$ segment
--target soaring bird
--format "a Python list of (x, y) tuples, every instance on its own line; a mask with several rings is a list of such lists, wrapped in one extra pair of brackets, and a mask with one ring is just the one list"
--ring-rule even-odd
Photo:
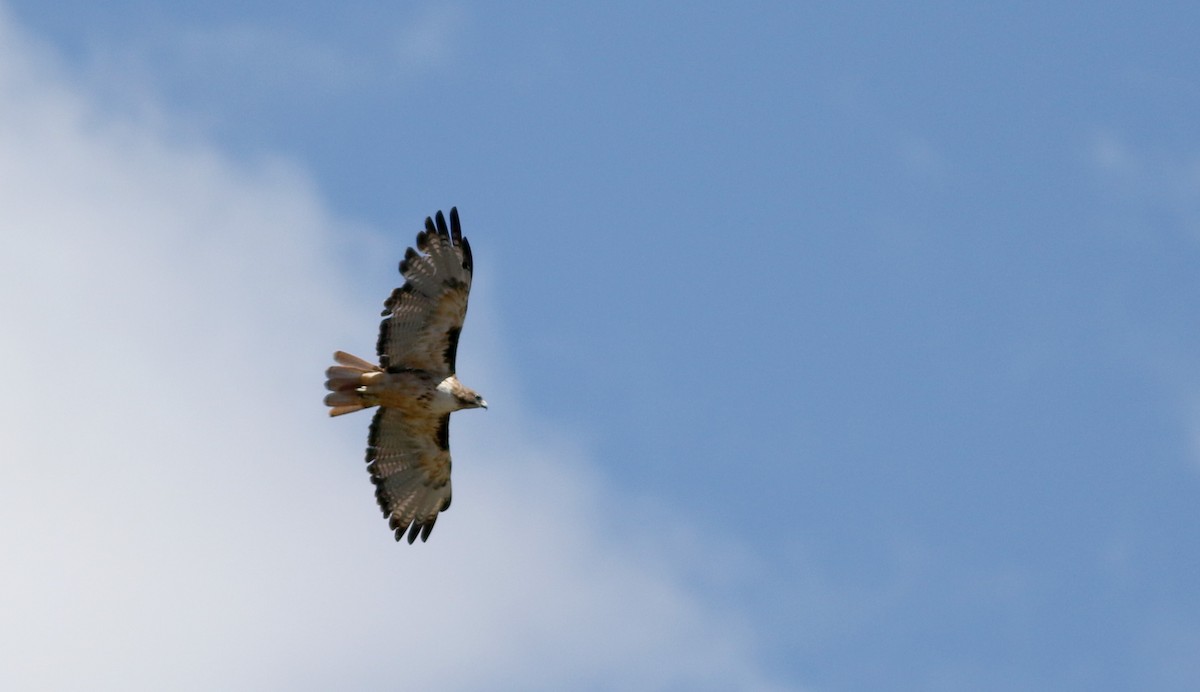
[(334, 352), (336, 364), (326, 370), (326, 388), (331, 391), (324, 400), (332, 417), (378, 406), (369, 430), (366, 458), (379, 505), (398, 542), (406, 535), (411, 545), (418, 536), (426, 541), (440, 513), (451, 504), (449, 421), (451, 412), (471, 408), (488, 408), (484, 398), (458, 381), (455, 364), (457, 347), (467, 308), (473, 270), (471, 247), (462, 233), (457, 208), (450, 209), (449, 228), (441, 211), (425, 221), (425, 229), (416, 236), (416, 249), (408, 248), (398, 268), (406, 282), (385, 300), (377, 346), (379, 365), (341, 351)]

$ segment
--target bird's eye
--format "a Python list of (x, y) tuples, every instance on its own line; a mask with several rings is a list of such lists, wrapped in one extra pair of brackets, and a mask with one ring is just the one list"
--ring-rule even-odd
[(475, 398), (475, 402), (478, 403), (482, 402), (482, 400), (483, 400), (481, 395), (476, 395)]

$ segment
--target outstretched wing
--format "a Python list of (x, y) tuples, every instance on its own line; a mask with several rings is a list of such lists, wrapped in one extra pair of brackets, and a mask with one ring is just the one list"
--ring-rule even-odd
[(426, 227), (416, 238), (416, 249), (408, 248), (399, 268), (407, 282), (392, 293), (385, 303), (377, 348), (381, 367), (387, 370), (410, 368), (448, 375), (454, 373), (457, 346), (466, 311), (473, 270), (473, 262), (469, 242), (463, 237), (456, 208), (451, 208), (449, 229), (441, 211), (436, 213), (436, 222), (427, 216)]
[(377, 411), (370, 427), (366, 458), (379, 505), (398, 541), (406, 536), (411, 545), (419, 535), (423, 542), (427, 539), (440, 513), (450, 506), (451, 498), (449, 439), (449, 414), (439, 417), (415, 417), (404, 414), (399, 409), (384, 407)]

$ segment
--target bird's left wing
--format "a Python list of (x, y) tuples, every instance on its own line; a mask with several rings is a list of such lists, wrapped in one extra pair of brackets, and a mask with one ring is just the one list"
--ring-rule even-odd
[(449, 438), (449, 415), (424, 417), (414, 417), (396, 408), (382, 407), (377, 411), (370, 427), (366, 458), (379, 505), (398, 541), (406, 536), (411, 545), (419, 535), (422, 541), (427, 539), (439, 514), (450, 506), (451, 498)]

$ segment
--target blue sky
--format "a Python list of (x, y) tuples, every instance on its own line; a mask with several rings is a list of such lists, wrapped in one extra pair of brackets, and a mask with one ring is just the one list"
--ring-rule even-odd
[[(1176, 3), (964, 3), (813, 5), (794, 3), (349, 3), (7, 3), (0, 6), (7, 171), (8, 308), (26, 320), (5, 355), (72, 361), (48, 315), (78, 309), (77, 295), (95, 295), (84, 322), (99, 348), (77, 414), (104, 439), (66, 458), (90, 470), (128, 514), (103, 514), (124, 550), (95, 535), (114, 588), (80, 579), (58, 587), (99, 614), (85, 624), (29, 606), (27, 622), (99, 632), (125, 619), (120, 575), (169, 542), (154, 526), (179, 521), (196, 546), (162, 569), (197, 580), (196, 633), (216, 603), (230, 620), (196, 645), (234, 687), (295, 689), (300, 658), (309, 684), (348, 679), (387, 688), (367, 662), (329, 642), (380, 635), (367, 603), (340, 601), (341, 585), (370, 574), (384, 615), (407, 623), (406, 599), (465, 604), (420, 654), (385, 662), (400, 687), (429, 679), (459, 690), (507, 679), (512, 688), (779, 689), (1193, 689), (1200, 684), (1200, 527), (1200, 278), (1200, 60), (1193, 45), (1200, 9)], [(459, 355), (463, 379), (485, 394), (493, 410), (455, 417), (455, 504), (426, 546), (392, 546), (358, 462), (368, 420), (318, 421), (321, 372), (332, 349), (370, 352), (378, 306), (396, 281), (395, 264), (428, 213), (457, 204), (477, 258), (477, 285)], [(39, 589), (78, 548), (28, 493), (27, 531), (8, 545), (37, 564), (17, 587)], [(67, 463), (35, 438), (62, 409), (50, 398), (9, 411), (10, 457)], [(167, 407), (140, 374), (111, 375), (134, 351), (169, 370), (185, 359), (196, 380)], [(310, 534), (282, 538), (256, 508), (283, 467)], [(236, 575), (292, 573), (316, 554), (338, 566), (262, 603)], [(191, 485), (144, 480), (164, 448), (135, 442), (148, 427), (189, 464)], [(262, 411), (247, 402), (225, 411), (220, 368), (262, 376)], [(12, 681), (52, 686), (90, 679), (61, 665), (14, 667)], [(8, 461), (8, 486), (55, 490), (50, 477)], [(229, 629), (271, 638), (273, 616), (297, 643), (261, 650)], [(228, 518), (228, 525), (164, 517), (200, 501)], [(473, 657), (480, 679), (431, 653), (444, 647)], [(145, 674), (144, 682), (179, 687), (184, 664)], [(54, 650), (51, 635), (26, 640), (31, 661)], [(89, 396), (129, 397), (120, 419)], [(150, 624), (128, 636), (132, 649), (155, 642)], [(161, 601), (133, 598), (148, 624)], [(274, 450), (257, 426), (296, 441)], [(307, 620), (294, 614), (315, 599), (328, 604)], [(195, 338), (167, 338), (164, 322)]]

